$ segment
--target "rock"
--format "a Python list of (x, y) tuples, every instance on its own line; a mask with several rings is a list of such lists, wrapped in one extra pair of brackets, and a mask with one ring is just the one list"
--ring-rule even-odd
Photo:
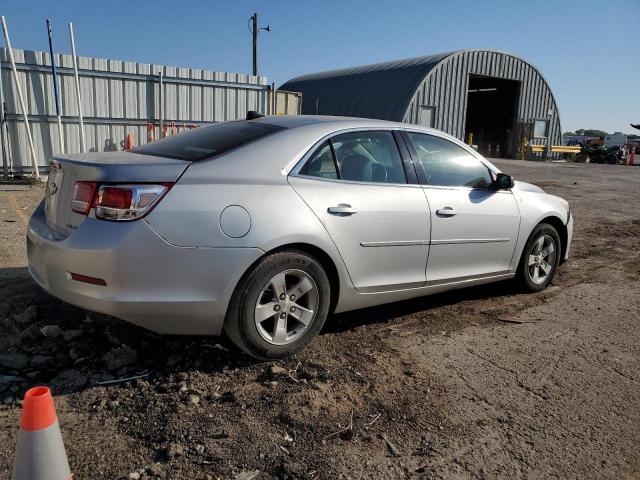
[(57, 391), (71, 391), (76, 390), (82, 387), (86, 384), (88, 379), (87, 375), (75, 369), (71, 369), (62, 372), (53, 379), (52, 379), (50, 383)]
[(30, 364), (33, 367), (42, 367), (47, 366), (52, 364), (56, 361), (55, 360), (52, 356), (42, 355), (36, 355), (31, 359)]
[(31, 324), (26, 328), (21, 331), (17, 336), (21, 342), (27, 342), (34, 339), (39, 338), (41, 334), (40, 330), (36, 324)]
[(128, 476), (129, 480), (136, 480), (140, 479), (140, 473), (138, 472), (130, 472)]
[(137, 355), (136, 351), (129, 347), (123, 345), (123, 346), (113, 349), (104, 355), (102, 359), (106, 362), (107, 369), (111, 371), (118, 370), (122, 368), (136, 363), (137, 359)]
[(43, 336), (50, 338), (57, 338), (61, 336), (62, 334), (62, 329), (57, 325), (47, 325), (43, 327), (40, 330)]
[(287, 373), (287, 371), (285, 368), (275, 365), (274, 365), (270, 367), (270, 371), (272, 375), (283, 375)]
[(147, 470), (151, 475), (158, 476), (160, 475), (162, 470), (161, 469), (160, 465), (156, 464), (153, 464), (147, 468)]
[[(253, 480), (257, 478), (260, 473), (260, 470), (256, 470), (254, 471), (242, 471), (238, 473), (234, 476), (234, 480)], [(302, 476), (298, 477), (298, 474), (293, 477), (299, 478), (303, 477)]]
[(16, 370), (20, 370), (24, 368), (28, 365), (29, 361), (29, 357), (27, 355), (20, 353), (2, 353), (0, 356), (0, 365), (10, 369)]
[(184, 455), (184, 448), (181, 444), (172, 442), (169, 445), (166, 452), (169, 459)]
[(68, 353), (69, 358), (74, 361), (78, 360), (80, 357), (79, 353), (78, 352), (75, 348), (71, 348)]
[(199, 405), (200, 401), (200, 397), (197, 395), (192, 394), (190, 395), (189, 396), (189, 401), (194, 405)]
[(18, 340), (17, 336), (11, 335), (0, 335), (0, 351), (5, 351), (16, 344)]
[(166, 364), (169, 367), (173, 367), (179, 363), (183, 358), (183, 355), (179, 353), (172, 353), (168, 358)]
[(8, 389), (16, 383), (17, 383), (23, 379), (19, 377), (11, 375), (0, 375), (0, 391), (3, 391)]
[(75, 330), (68, 330), (63, 333), (63, 338), (65, 342), (70, 342), (79, 337), (83, 334), (82, 330), (73, 329)]
[(23, 325), (34, 322), (36, 319), (37, 307), (32, 305), (26, 308), (24, 312), (14, 315), (14, 319), (15, 323), (19, 325)]

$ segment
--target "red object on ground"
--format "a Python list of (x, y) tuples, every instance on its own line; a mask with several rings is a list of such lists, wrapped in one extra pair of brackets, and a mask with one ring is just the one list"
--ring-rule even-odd
[(148, 143), (154, 141), (154, 126), (152, 123), (148, 123), (147, 128), (147, 141)]
[(62, 438), (50, 389), (45, 386), (38, 386), (30, 389), (25, 393), (17, 442), (15, 458), (11, 480), (73, 480)]
[(125, 150), (130, 150), (134, 148), (134, 147), (131, 135), (132, 134), (128, 133), (126, 139), (126, 143)]
[(40, 386), (29, 389), (25, 394), (20, 426), (24, 431), (35, 431), (44, 429), (54, 424), (56, 420), (56, 414), (52, 396), (49, 388), (44, 386)]

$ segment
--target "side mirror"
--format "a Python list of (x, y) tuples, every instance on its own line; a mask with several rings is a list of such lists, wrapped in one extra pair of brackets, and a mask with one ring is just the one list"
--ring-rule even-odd
[(497, 190), (504, 190), (513, 188), (515, 184), (512, 176), (502, 173), (498, 173), (494, 182), (493, 187)]

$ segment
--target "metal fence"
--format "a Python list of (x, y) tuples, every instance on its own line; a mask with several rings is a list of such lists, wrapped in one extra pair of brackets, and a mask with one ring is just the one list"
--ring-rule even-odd
[[(170, 133), (205, 123), (227, 121), (244, 118), (248, 110), (267, 112), (269, 88), (266, 77), (96, 58), (78, 56), (78, 63), (87, 151), (110, 151), (123, 150), (127, 134), (131, 134), (134, 145), (146, 143), (149, 123), (153, 125), (153, 138), (160, 138), (159, 122), (161, 114)], [(39, 165), (46, 166), (50, 155), (61, 152), (56, 120), (54, 92), (49, 53), (13, 49), (19, 78), (27, 106), (29, 120)], [(5, 159), (15, 173), (30, 173), (32, 168), (25, 126), (6, 49), (2, 48), (0, 52), (2, 87), (6, 106)], [(80, 152), (78, 110), (73, 71), (73, 59), (71, 55), (57, 54), (56, 62), (58, 75), (65, 148), (65, 153)], [(163, 77), (162, 88), (158, 79), (161, 72)], [(160, 110), (160, 97), (164, 106)]]

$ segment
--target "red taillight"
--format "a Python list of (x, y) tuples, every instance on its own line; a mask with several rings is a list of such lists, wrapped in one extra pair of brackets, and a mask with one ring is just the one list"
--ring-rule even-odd
[(75, 212), (87, 215), (92, 206), (96, 186), (96, 182), (76, 182), (74, 186), (74, 191), (72, 199), (72, 210)]
[(103, 186), (99, 190), (97, 206), (114, 209), (127, 209), (131, 208), (133, 197), (133, 190), (130, 188), (118, 186), (117, 187)]
[(99, 187), (95, 207), (95, 215), (97, 219), (116, 221), (129, 221), (141, 218), (148, 214), (166, 193), (172, 184), (123, 184), (121, 185), (104, 185)]
[(95, 182), (76, 182), (72, 202), (72, 211), (87, 215), (92, 207), (95, 207), (95, 215), (97, 219), (119, 221), (127, 221), (139, 219), (149, 213), (170, 188), (173, 184), (133, 184), (99, 185)]

